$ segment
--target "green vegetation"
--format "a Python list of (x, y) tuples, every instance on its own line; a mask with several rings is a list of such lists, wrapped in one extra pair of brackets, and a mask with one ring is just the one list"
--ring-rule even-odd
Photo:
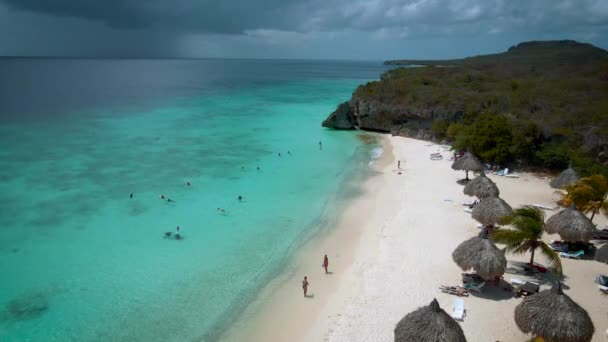
[(576, 183), (566, 188), (567, 193), (564, 197), (564, 204), (568, 205), (573, 202), (578, 209), (579, 210), (586, 213), (592, 212), (591, 221), (599, 211), (604, 211), (604, 214), (608, 215), (608, 180), (602, 175), (598, 174), (583, 178)]
[(511, 230), (503, 229), (492, 232), (492, 238), (495, 242), (505, 244), (506, 246), (506, 251), (522, 254), (529, 252), (531, 253), (530, 262), (530, 266), (533, 267), (535, 253), (536, 249), (540, 249), (541, 253), (549, 260), (549, 264), (556, 273), (562, 275), (562, 268), (560, 259), (557, 253), (550, 248), (542, 239), (544, 222), (544, 212), (540, 209), (528, 206), (513, 210), (515, 212), (504, 220), (515, 229)]
[[(608, 52), (588, 44), (582, 44), (571, 41), (521, 43), (505, 53), (445, 61), (400, 61), (387, 63), (428, 65), (421, 67), (398, 68), (386, 72), (379, 81), (359, 86), (353, 96), (354, 100), (369, 103), (380, 103), (388, 109), (379, 114), (397, 126), (401, 121), (411, 123), (421, 117), (428, 118), (429, 124), (426, 128), (436, 140), (449, 140), (456, 148), (470, 151), (486, 162), (503, 164), (514, 163), (520, 166), (535, 166), (558, 170), (566, 168), (569, 163), (583, 176), (599, 173), (608, 176), (608, 162), (598, 157), (600, 153), (608, 154)], [(418, 117), (412, 118), (414, 112)]]

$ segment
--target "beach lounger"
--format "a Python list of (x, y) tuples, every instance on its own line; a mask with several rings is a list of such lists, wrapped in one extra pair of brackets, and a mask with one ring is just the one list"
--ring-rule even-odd
[(464, 300), (459, 298), (454, 303), (453, 309), (451, 315), (455, 320), (458, 320), (463, 321), (465, 315)]
[(606, 286), (598, 285), (598, 289), (602, 292), (608, 294), (608, 286)]
[(561, 252), (559, 253), (560, 257), (563, 257), (576, 259), (580, 259), (580, 257), (584, 255), (584, 251), (583, 250), (579, 250), (579, 251), (573, 253), (565, 252)]
[(505, 176), (505, 177), (512, 178), (520, 178), (520, 176), (515, 174), (508, 174), (506, 175)]
[(473, 284), (475, 285), (484, 282), (483, 278), (481, 278), (478, 274), (474, 273), (463, 273), (461, 274), (462, 278), (462, 282), (466, 284)]
[(536, 204), (532, 204), (532, 206), (538, 208), (548, 210), (554, 210), (558, 207), (551, 207), (546, 205), (540, 204), (534, 203)]
[(519, 298), (520, 297), (526, 297), (533, 294), (538, 293), (540, 290), (540, 286), (538, 283), (530, 282), (525, 282), (524, 284), (517, 287), (514, 292), (515, 297)]
[(450, 286), (440, 285), (439, 289), (444, 293), (453, 294), (459, 296), (469, 297), (469, 292), (466, 288), (458, 286)]
[(527, 263), (525, 264), (523, 264), (522, 267), (526, 273), (543, 273), (547, 272), (547, 267), (535, 263), (531, 266)]
[(464, 208), (463, 210), (468, 213), (472, 213), (472, 209), (470, 208)]
[(596, 283), (602, 286), (608, 287), (608, 276), (600, 275), (598, 275), (596, 279)]
[(484, 285), (485, 287), (485, 282), (484, 282), (477, 284), (469, 283), (465, 283), (464, 282), (463, 287), (470, 291), (474, 291), (480, 293), (482, 292)]
[(601, 229), (603, 230), (599, 230), (593, 233), (592, 238), (592, 239), (597, 240), (608, 240), (608, 229)]
[(522, 280), (514, 278), (511, 278), (510, 281), (512, 285), (524, 285), (526, 282)]

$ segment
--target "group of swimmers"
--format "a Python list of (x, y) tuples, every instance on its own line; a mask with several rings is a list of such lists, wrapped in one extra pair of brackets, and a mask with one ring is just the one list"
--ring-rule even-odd
[[(183, 239), (179, 232), (180, 229), (179, 226), (176, 226), (176, 233), (169, 232), (165, 232), (165, 238), (169, 238), (174, 237), (177, 241)], [(304, 293), (306, 297), (306, 295), (308, 286), (308, 282), (307, 277), (305, 277), (303, 283)], [(326, 274), (328, 273), (327, 269), (328, 265), (328, 260), (327, 255), (325, 255), (323, 265), (325, 269)], [(167, 202), (175, 202), (174, 200), (168, 197), (161, 193), (160, 199), (167, 200)], [(225, 209), (218, 207), (216, 211), (226, 216), (227, 212)], [(237, 201), (242, 202), (244, 199), (242, 195), (237, 196)], [(318, 143), (320, 151), (323, 147), (321, 140)], [(187, 181), (185, 186), (191, 186), (191, 182)], [(287, 154), (292, 157), (292, 154), (288, 149)], [(133, 199), (133, 193), (130, 193), (129, 197)], [(256, 168), (259, 172), (262, 169), (258, 166)], [(245, 170), (245, 166), (241, 166), (241, 170)], [(281, 157), (281, 153), (279, 151), (278, 156)]]
[[(307, 277), (308, 276), (305, 276), (302, 282), (302, 286), (304, 295), (304, 297), (307, 297), (308, 288), (310, 283)], [(324, 255), (324, 259), (322, 265), (325, 271), (325, 274), (329, 274), (328, 268), (329, 264), (328, 257), (327, 255)]]

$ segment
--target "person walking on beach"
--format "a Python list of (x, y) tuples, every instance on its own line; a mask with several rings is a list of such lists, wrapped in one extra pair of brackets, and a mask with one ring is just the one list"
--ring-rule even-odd
[(305, 276), (303, 282), (302, 280), (302, 285), (303, 289), (304, 297), (307, 297), (307, 292), (309, 284), (308, 279), (307, 281), (307, 276)]
[(400, 160), (398, 160), (398, 169), (400, 169), (400, 164), (401, 164)]
[(328, 274), (328, 263), (329, 265), (328, 257), (326, 254), (324, 257), (323, 263), (322, 265), (325, 270), (325, 274)]

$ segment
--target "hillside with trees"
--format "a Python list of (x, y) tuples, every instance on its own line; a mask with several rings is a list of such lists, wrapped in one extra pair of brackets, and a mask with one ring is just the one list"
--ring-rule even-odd
[(608, 172), (608, 52), (595, 46), (570, 41), (523, 42), (500, 54), (478, 56), (457, 60), (435, 61), (406, 60), (385, 62), (391, 65), (407, 65), (383, 73), (381, 80), (358, 86), (349, 102), (343, 104), (322, 124), (326, 127), (345, 129), (357, 128), (449, 142), (457, 149), (469, 150), (487, 162), (520, 166), (564, 169), (571, 163), (583, 175)]

